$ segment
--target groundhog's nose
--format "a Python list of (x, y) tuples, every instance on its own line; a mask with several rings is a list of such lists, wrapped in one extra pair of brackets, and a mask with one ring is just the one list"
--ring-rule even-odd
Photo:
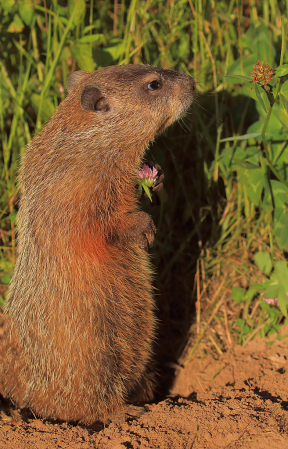
[(188, 75), (185, 74), (187, 78), (185, 80), (186, 83), (188, 80), (190, 88), (194, 91), (196, 88), (196, 82), (192, 76)]
[(192, 101), (193, 99), (196, 88), (196, 81), (190, 76), (185, 74), (184, 86), (185, 86), (184, 88), (191, 99)]
[[(193, 95), (194, 92), (196, 88), (196, 81), (188, 74), (181, 72), (178, 72), (179, 75), (179, 73), (181, 74), (182, 82), (183, 87)], [(179, 80), (179, 77), (178, 78)]]

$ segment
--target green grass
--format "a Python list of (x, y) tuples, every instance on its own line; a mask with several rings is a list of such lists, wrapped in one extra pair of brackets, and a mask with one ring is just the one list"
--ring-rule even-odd
[[(202, 342), (207, 335), (206, 347), (218, 353), (235, 343), (243, 343), (259, 334), (265, 335), (279, 331), (287, 305), (283, 299), (280, 310), (267, 305), (261, 300), (261, 284), (275, 282), (282, 286), (281, 281), (273, 280), (277, 261), (286, 259), (288, 249), (287, 228), (287, 174), (288, 153), (286, 141), (287, 131), (287, 75), (276, 77), (270, 83), (276, 100), (272, 107), (261, 85), (256, 86), (247, 79), (258, 59), (275, 68), (288, 62), (286, 51), (288, 1), (264, 0), (256, 4), (254, 0), (244, 5), (241, 1), (167, 0), (70, 1), (66, 7), (59, 5), (57, 1), (35, 2), (5, 0), (0, 6), (0, 127), (2, 147), (0, 163), (1, 176), (0, 193), (0, 235), (2, 240), (0, 258), (1, 293), (4, 297), (15, 260), (15, 214), (17, 210), (17, 172), (19, 161), (32, 137), (44, 126), (61, 100), (65, 97), (65, 84), (70, 73), (78, 69), (92, 71), (110, 64), (144, 63), (184, 71), (196, 79), (198, 93), (190, 114), (156, 141), (146, 158), (160, 163), (165, 173), (164, 187), (152, 204), (148, 201), (144, 206), (152, 215), (159, 230), (153, 252), (158, 274), (155, 283), (161, 294), (156, 296), (161, 320), (160, 344), (169, 329), (173, 329), (169, 351), (178, 354), (190, 328), (196, 299), (196, 341)], [(271, 256), (271, 270), (267, 275), (255, 262), (255, 254), (264, 250)], [(232, 297), (232, 287), (240, 287), (247, 293), (255, 282), (260, 287), (238, 302)], [(210, 334), (214, 325), (218, 332)]]

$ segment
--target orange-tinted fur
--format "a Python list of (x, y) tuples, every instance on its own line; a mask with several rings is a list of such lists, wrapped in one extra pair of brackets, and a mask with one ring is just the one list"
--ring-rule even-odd
[[(194, 82), (190, 77), (181, 73), (145, 66), (129, 65), (104, 68), (94, 73), (78, 72), (68, 80), (69, 93), (47, 125), (28, 147), (21, 168), (21, 197), (18, 227), (18, 257), (8, 299), (5, 338), (1, 341), (0, 392), (12, 398), (20, 407), (27, 406), (43, 417), (92, 423), (122, 405), (128, 397), (136, 391), (140, 400), (150, 400), (153, 394), (153, 375), (147, 373), (150, 361), (155, 330), (154, 305), (152, 293), (152, 272), (148, 255), (142, 243), (146, 239), (153, 241), (153, 224), (146, 214), (139, 212), (134, 179), (148, 144), (160, 132), (185, 113), (193, 98)], [(154, 92), (146, 88), (156, 77), (161, 87)]]

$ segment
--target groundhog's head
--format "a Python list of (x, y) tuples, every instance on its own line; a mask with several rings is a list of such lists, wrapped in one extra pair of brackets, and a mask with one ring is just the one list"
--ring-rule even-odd
[(78, 106), (77, 116), (81, 110), (81, 129), (88, 128), (92, 135), (94, 129), (105, 133), (105, 138), (115, 144), (118, 139), (130, 144), (137, 144), (139, 140), (147, 145), (147, 143), (185, 113), (192, 102), (196, 82), (188, 75), (176, 71), (152, 67), (148, 65), (123, 65), (103, 68), (93, 73), (81, 71), (74, 72), (68, 79), (67, 85), (68, 95), (67, 100), (73, 107)]

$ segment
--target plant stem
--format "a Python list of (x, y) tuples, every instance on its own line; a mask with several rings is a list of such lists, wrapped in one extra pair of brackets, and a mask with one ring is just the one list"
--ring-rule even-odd
[[(284, 22), (284, 18), (282, 15), (281, 19), (282, 29), (282, 42), (281, 49), (280, 62), (279, 67), (283, 65), (285, 49), (286, 40), (285, 35), (286, 35), (285, 31), (286, 31)], [(275, 90), (274, 99), (276, 99), (278, 95), (280, 87), (281, 77), (278, 77), (276, 88)]]
[(271, 105), (270, 106), (268, 112), (265, 119), (262, 131), (262, 137), (263, 145), (265, 150), (266, 156), (269, 162), (270, 163), (272, 159), (271, 157), (270, 150), (268, 147), (267, 141), (265, 135), (265, 134), (268, 124), (272, 111), (273, 104)]
[[(272, 104), (270, 101), (270, 106), (267, 115), (265, 119), (264, 124), (262, 131), (262, 137), (263, 145), (265, 150), (266, 156), (268, 160), (268, 164), (273, 172), (275, 171), (271, 168), (272, 159), (270, 151), (268, 147), (267, 141), (265, 135), (265, 134), (271, 114), (273, 105), (275, 101), (278, 96), (280, 85), (281, 77), (278, 77), (278, 79), (274, 95), (274, 101)], [(282, 28), (282, 39), (281, 52), (279, 68), (283, 64), (285, 48), (285, 32), (284, 17), (281, 18)], [(269, 102), (270, 100), (268, 94), (269, 93), (265, 90), (266, 93), (268, 97)]]

